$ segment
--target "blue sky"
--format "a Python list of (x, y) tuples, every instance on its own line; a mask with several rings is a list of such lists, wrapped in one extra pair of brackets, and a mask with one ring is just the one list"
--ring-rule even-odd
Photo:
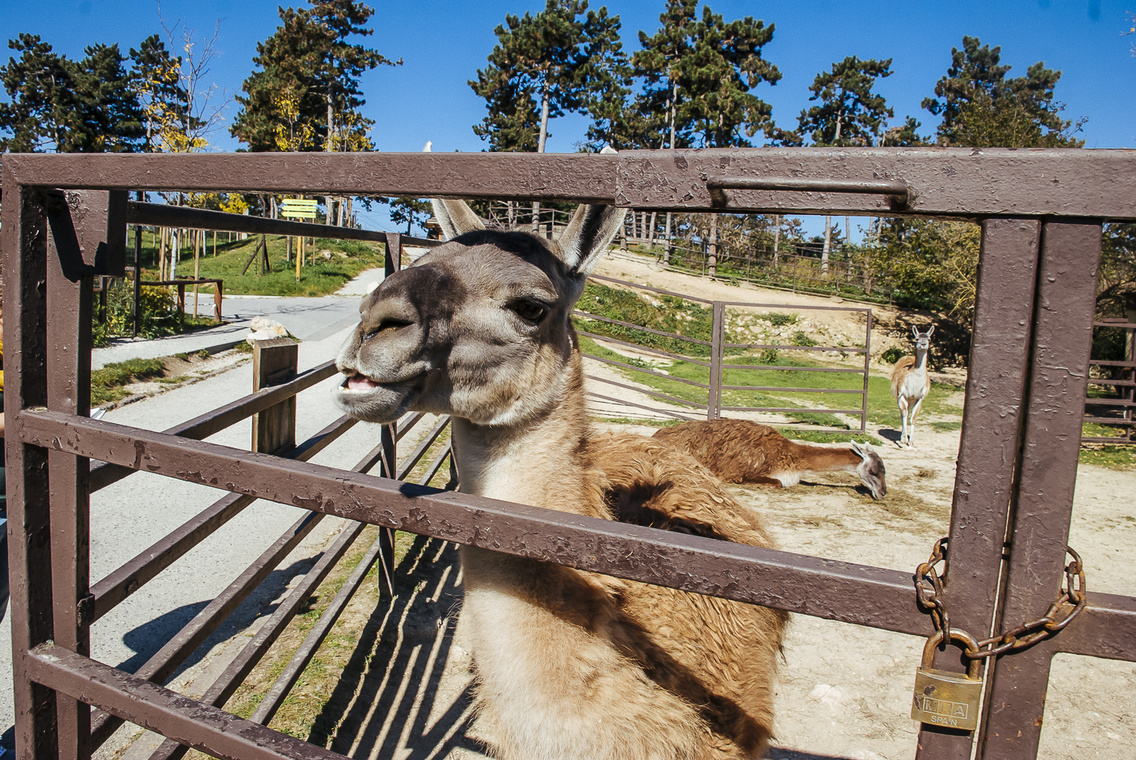
[[(949, 66), (952, 47), (960, 47), (963, 35), (978, 36), (984, 44), (1001, 46), (1002, 63), (1012, 66), (1010, 76), (1024, 75), (1027, 67), (1038, 61), (1063, 72), (1055, 94), (1066, 105), (1065, 118), (1088, 119), (1081, 135), (1089, 148), (1136, 147), (1136, 36), (1122, 36), (1131, 27), (1126, 13), (1136, 11), (1136, 0), (913, 0), (903, 3), (874, 0), (767, 0), (760, 2), (713, 0), (710, 8), (730, 19), (749, 15), (775, 25), (774, 37), (763, 55), (780, 68), (784, 78), (775, 86), (762, 85), (755, 93), (772, 105), (776, 122), (791, 128), (810, 95), (808, 88), (817, 74), (850, 54), (863, 58), (892, 58), (893, 75), (878, 85), (899, 121), (914, 115), (923, 125), (920, 133), (931, 134), (937, 120), (919, 105)], [(467, 85), (496, 43), (493, 29), (510, 13), (538, 12), (545, 0), (485, 0), (459, 3), (436, 0), (370, 0), (375, 12), (370, 44), (391, 59), (403, 58), (403, 66), (372, 71), (364, 77), (365, 114), (376, 121), (372, 136), (379, 150), (416, 152), (430, 139), (435, 150), (481, 151), (485, 145), (471, 130), (484, 116), (484, 104)], [(60, 53), (79, 58), (86, 44), (118, 42), (124, 52), (148, 35), (178, 23), (196, 31), (198, 38), (211, 37), (218, 24), (217, 53), (208, 77), (231, 99), (251, 70), (256, 44), (270, 36), (278, 25), (277, 3), (260, 0), (162, 0), (160, 17), (158, 0), (0, 0), (0, 38), (7, 40), (24, 31), (38, 34)], [(611, 0), (606, 7), (621, 17), (625, 49), (637, 49), (639, 29), (653, 35), (664, 1)], [(550, 152), (572, 152), (587, 126), (582, 119), (567, 117), (551, 123)], [(210, 136), (215, 150), (236, 150), (225, 124)], [(230, 120), (237, 111), (235, 102), (226, 111)], [(606, 3), (590, 0), (593, 8)]]

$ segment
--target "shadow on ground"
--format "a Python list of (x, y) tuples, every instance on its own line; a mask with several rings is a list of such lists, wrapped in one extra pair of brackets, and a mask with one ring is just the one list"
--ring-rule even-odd
[(395, 597), (386, 604), (381, 603), (363, 629), (341, 679), (314, 723), (308, 741), (354, 758), (399, 758), (403, 760), (423, 760), (427, 758), (484, 758), (481, 745), (468, 735), (472, 724), (470, 668), (447, 666), (451, 659), (468, 662), (468, 654), (453, 643), (460, 597), (458, 552), (455, 545), (419, 535), (395, 571)]

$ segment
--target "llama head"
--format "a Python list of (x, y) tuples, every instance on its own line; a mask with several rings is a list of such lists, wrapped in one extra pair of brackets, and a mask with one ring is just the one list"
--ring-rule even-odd
[(920, 332), (917, 326), (912, 326), (912, 331), (916, 344), (916, 349), (920, 351), (925, 351), (929, 349), (930, 339), (935, 329), (935, 325), (931, 324), (925, 333)]
[(861, 461), (857, 467), (857, 472), (863, 485), (868, 488), (873, 498), (877, 500), (885, 496), (887, 492), (885, 476), (885, 466), (880, 456), (866, 443), (862, 445), (852, 440), (851, 445), (851, 450), (861, 457)]
[(557, 242), (525, 233), (488, 230), (468, 205), (460, 201), (434, 201), (434, 210), (448, 242), (436, 248), (405, 269), (391, 275), (361, 303), (361, 322), (340, 351), (336, 364), (345, 377), (336, 398), (349, 415), (371, 422), (390, 422), (409, 410), (455, 415), (483, 425), (512, 425), (552, 409), (570, 388), (571, 373), (565, 372), (577, 348), (569, 315), (584, 286), (584, 280), (622, 224), (624, 212), (607, 206), (581, 205)]

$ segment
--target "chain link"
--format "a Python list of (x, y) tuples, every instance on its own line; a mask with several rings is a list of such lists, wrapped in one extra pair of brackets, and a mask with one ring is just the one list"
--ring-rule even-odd
[[(1067, 546), (1066, 551), (1073, 558), (1065, 567), (1065, 583), (1057, 599), (1042, 617), (1022, 624), (1000, 635), (978, 641), (978, 651), (964, 651), (963, 656), (971, 660), (993, 657), (1009, 652), (1020, 651), (1056, 634), (1067, 626), (1083, 609), (1087, 603), (1085, 575), (1081, 559), (1075, 551)], [(937, 565), (946, 559), (949, 542), (945, 536), (937, 542), (928, 561), (919, 566), (914, 577), (917, 601), (931, 616), (936, 629), (942, 632), (944, 640), (951, 640), (951, 629), (948, 612), (943, 599), (942, 580), (937, 571)]]

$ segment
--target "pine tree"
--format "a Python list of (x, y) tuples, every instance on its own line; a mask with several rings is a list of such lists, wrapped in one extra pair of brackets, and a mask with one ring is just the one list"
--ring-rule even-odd
[(288, 123), (284, 109), (295, 110), (292, 133), (306, 135), (305, 140), (293, 150), (343, 150), (372, 148), (365, 134), (374, 121), (358, 114), (365, 101), (358, 86), (361, 74), (380, 65), (401, 66), (401, 60), (393, 61), (374, 50), (352, 41), (351, 37), (371, 35), (372, 31), (365, 26), (374, 11), (357, 0), (310, 0), (311, 8), (280, 8), (281, 23), (272, 37), (258, 45), (254, 62), (259, 70), (252, 72), (243, 85), (244, 96), (236, 96), (241, 108), (231, 128), (231, 133), (255, 151), (278, 150), (279, 125)]
[(168, 149), (171, 141), (170, 132), (185, 124), (189, 126), (198, 122), (189, 112), (189, 94), (181, 80), (181, 58), (172, 56), (159, 35), (155, 34), (146, 38), (137, 49), (130, 49), (130, 55), (133, 60), (132, 77), (134, 87), (144, 114), (145, 130), (144, 150), (149, 152), (164, 148)]
[(663, 114), (665, 132), (658, 147), (678, 148), (690, 146), (690, 124), (678, 124), (677, 113), (679, 98), (679, 67), (692, 50), (698, 0), (668, 0), (666, 8), (660, 16), (661, 28), (650, 38), (643, 30), (638, 33), (641, 47), (631, 58), (635, 73), (644, 79), (644, 88), (640, 99), (641, 111)]
[(0, 77), (10, 102), (0, 104), (0, 136), (0, 150), (16, 152), (37, 152), (43, 150), (62, 150), (68, 132), (72, 127), (77, 105), (75, 101), (76, 87), (72, 77), (73, 65), (68, 59), (55, 53), (50, 45), (34, 35), (24, 33), (8, 43), (9, 48), (20, 54), (19, 58), (12, 57), (0, 70)]
[(941, 145), (973, 147), (1080, 147), (1084, 142), (1071, 137), (1081, 126), (1061, 117), (1062, 105), (1054, 100), (1054, 90), (1062, 72), (1047, 69), (1041, 61), (1029, 67), (1025, 77), (1007, 78), (1011, 66), (1000, 64), (1000, 47), (983, 46), (978, 38), (964, 36), (962, 49), (952, 48), (952, 64), (935, 86), (935, 98), (925, 98), (922, 105), (934, 115), (943, 117), (936, 134)]
[(527, 12), (522, 18), (511, 14), (494, 30), (499, 41), (488, 57), (488, 67), (478, 70), (476, 79), (469, 82), (473, 91), (486, 100), (488, 114), (473, 131), (497, 150), (528, 150), (534, 140), (525, 133), (536, 122), (535, 147), (537, 152), (545, 152), (549, 121), (570, 111), (583, 112), (591, 106), (605, 117), (610, 115), (598, 105), (604, 89), (619, 79), (618, 64), (621, 54), (618, 39), (619, 17), (608, 17), (605, 8), (598, 13), (588, 13), (586, 0), (547, 0), (546, 9), (533, 16)]

